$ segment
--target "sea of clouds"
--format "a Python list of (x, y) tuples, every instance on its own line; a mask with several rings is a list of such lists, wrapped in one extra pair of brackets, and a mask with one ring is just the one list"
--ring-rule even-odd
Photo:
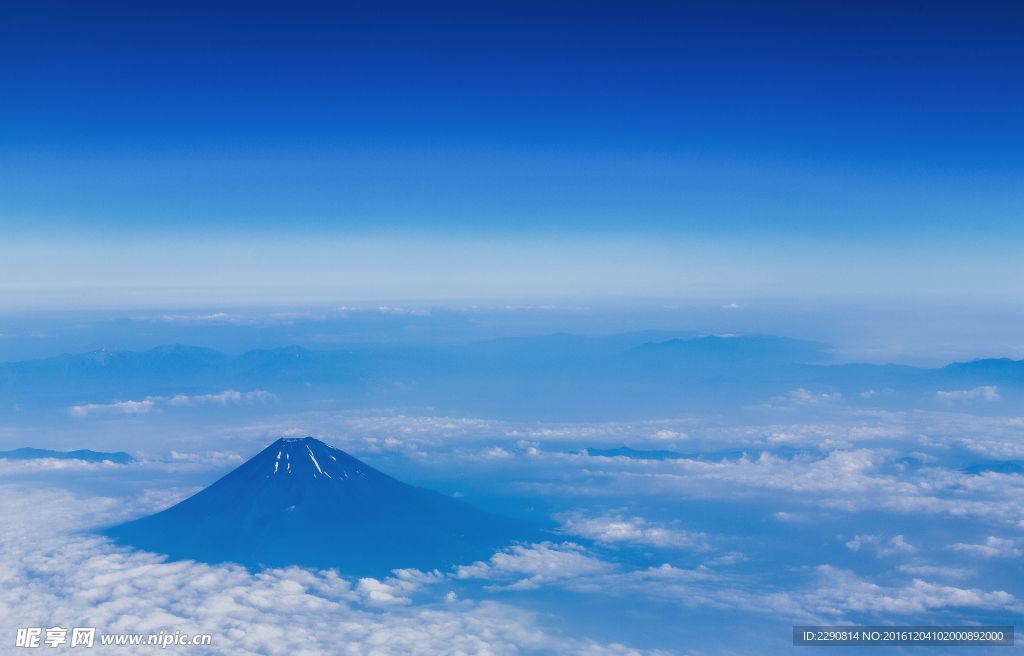
[[(214, 635), (214, 654), (322, 654), (721, 653), (707, 642), (708, 625), (687, 625), (687, 616), (746, 619), (776, 634), (762, 644), (766, 653), (785, 650), (786, 626), (796, 623), (895, 622), (907, 624), (1007, 623), (1024, 613), (1024, 579), (1019, 562), (1024, 546), (1024, 474), (963, 471), (976, 462), (1024, 457), (1024, 420), (956, 413), (838, 411), (826, 420), (745, 425), (696, 418), (587, 424), (511, 423), (484, 419), (386, 413), (278, 415), (253, 424), (213, 426), (203, 439), (149, 435), (137, 416), (131, 416), (136, 462), (126, 465), (44, 460), (0, 463), (6, 482), (0, 489), (0, 635), (0, 653), (10, 649), (17, 627), (95, 626), (102, 632), (207, 632)], [(167, 507), (236, 466), (276, 435), (313, 434), (397, 476), (486, 506), (494, 498), (512, 499), (511, 508), (532, 507), (550, 528), (549, 540), (512, 545), (487, 559), (440, 571), (397, 570), (382, 579), (348, 577), (342, 572), (290, 568), (255, 572), (228, 564), (166, 562), (161, 556), (114, 545), (90, 530)], [(644, 637), (643, 623), (609, 633), (590, 631), (580, 608), (628, 609), (641, 605), (652, 623), (675, 623), (684, 641)], [(590, 456), (584, 448), (622, 446), (676, 451), (684, 457), (669, 459)]]

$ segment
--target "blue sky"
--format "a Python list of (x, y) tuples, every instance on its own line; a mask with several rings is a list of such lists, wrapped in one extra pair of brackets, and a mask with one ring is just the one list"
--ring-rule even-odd
[[(1024, 361), (948, 362), (1023, 356), (1024, 131), (1024, 4), (1013, 2), (456, 2), (39, 2), (0, 2), (0, 448), (128, 450), (131, 464), (0, 457), (0, 609), (0, 634), (25, 626), (98, 626), (101, 631), (210, 630), (221, 654), (355, 651), (635, 654), (789, 653), (792, 624), (1007, 624), (1024, 612)], [(491, 511), (538, 518), (556, 529), (552, 536), (442, 571), (397, 570), (379, 579), (297, 568), (251, 572), (229, 564), (180, 563), (106, 542), (97, 529), (161, 510), (207, 486), (279, 437), (314, 435), (411, 484), (450, 494)]]
[[(111, 306), (127, 303), (116, 290), (129, 286), (164, 303), (287, 300), (296, 290), (269, 294), (282, 272), (266, 263), (316, 260), (315, 243), (328, 264), (363, 258), (383, 263), (411, 242), (418, 253), (387, 270), (316, 267), (308, 275), (360, 280), (363, 295), (427, 299), (596, 296), (610, 286), (602, 275), (608, 252), (619, 253), (624, 273), (612, 287), (622, 294), (673, 298), (741, 293), (784, 295), (884, 294), (1018, 297), (1013, 243), (1020, 238), (1023, 155), (1019, 117), (1024, 109), (1020, 35), (1024, 11), (1010, 3), (893, 3), (841, 7), (816, 3), (596, 3), (374, 3), (373, 8), (339, 4), (149, 4), (36, 3), (5, 7), (0, 45), (0, 160), (5, 302), (42, 304), (39, 288), (62, 291), (49, 304), (69, 303), (68, 295)], [(176, 266), (192, 249), (202, 238), (218, 261)], [(254, 291), (211, 290), (228, 268)], [(328, 282), (313, 300), (335, 300), (355, 292)], [(523, 271), (539, 259), (545, 290)], [(821, 274), (822, 262), (840, 262), (839, 280)], [(194, 290), (158, 300), (169, 286)], [(122, 261), (126, 252), (151, 265)], [(500, 262), (493, 272), (473, 262)]]

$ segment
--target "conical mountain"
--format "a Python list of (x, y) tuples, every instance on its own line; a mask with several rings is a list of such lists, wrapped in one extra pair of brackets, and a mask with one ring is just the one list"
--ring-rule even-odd
[(234, 562), (253, 567), (280, 567), (294, 565), (317, 568), (337, 568), (345, 575), (379, 575), (395, 568), (441, 568), (485, 558), (512, 541), (534, 538), (535, 529), (523, 522), (491, 514), (456, 499), (398, 481), (338, 449), (310, 437), (280, 439), (203, 491), (159, 513), (109, 528), (103, 532), (120, 543), (182, 559), (214, 563)]

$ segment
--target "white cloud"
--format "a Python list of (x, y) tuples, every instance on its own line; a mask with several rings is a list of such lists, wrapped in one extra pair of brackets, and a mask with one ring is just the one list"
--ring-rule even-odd
[(210, 404), (224, 406), (231, 404), (239, 404), (249, 402), (264, 402), (277, 400), (277, 396), (265, 390), (256, 390), (243, 393), (235, 390), (226, 390), (217, 394), (191, 395), (177, 394), (166, 400), (168, 404), (174, 406), (193, 406)]
[(869, 550), (881, 557), (914, 553), (917, 549), (905, 540), (904, 535), (896, 535), (888, 539), (877, 535), (858, 535), (846, 543), (846, 547), (852, 551)]
[(952, 550), (969, 555), (987, 559), (996, 558), (1016, 558), (1024, 555), (1024, 551), (1015, 540), (992, 536), (988, 536), (983, 544), (956, 543), (950, 546)]
[(216, 394), (192, 395), (178, 394), (170, 397), (158, 396), (151, 396), (139, 401), (119, 401), (103, 404), (90, 403), (70, 406), (68, 410), (72, 416), (83, 417), (100, 414), (142, 415), (162, 406), (188, 406), (217, 405), (222, 406), (273, 401), (277, 399), (275, 395), (265, 390), (242, 392), (234, 390), (227, 390)]
[[(739, 500), (763, 497), (768, 494), (789, 506), (786, 512), (793, 513), (800, 506), (855, 512), (884, 510), (889, 512), (979, 517), (991, 522), (1024, 526), (1024, 477), (1011, 475), (971, 475), (952, 469), (930, 466), (908, 471), (892, 467), (893, 453), (890, 449), (835, 449), (824, 456), (811, 452), (784, 458), (764, 451), (759, 456), (717, 461), (682, 459), (667, 461), (648, 461), (632, 459), (588, 459), (586, 479), (579, 482), (543, 481), (521, 485), (548, 494), (573, 494), (583, 496), (670, 496), (696, 499)], [(577, 456), (552, 454), (550, 459), (563, 464)]]
[(165, 314), (157, 316), (143, 317), (143, 320), (182, 324), (219, 324), (241, 326), (285, 325), (293, 325), (298, 321), (321, 321), (327, 318), (326, 314), (310, 312), (288, 312), (254, 313), (243, 314), (222, 312), (213, 312), (205, 314)]
[(813, 621), (841, 621), (856, 615), (874, 617), (882, 617), (895, 615), (909, 617), (941, 610), (971, 608), (1009, 611), (1021, 607), (1012, 595), (1003, 591), (987, 591), (936, 584), (919, 579), (904, 584), (882, 585), (861, 578), (852, 572), (826, 565), (814, 568), (813, 577), (808, 585), (794, 589), (773, 592), (749, 589), (733, 584), (728, 579), (700, 570), (684, 570), (667, 565), (657, 568), (610, 577), (606, 580), (595, 582), (595, 589), (604, 588), (628, 595), (647, 594), (673, 600), (687, 607), (711, 607), (767, 614), (792, 620)]
[(429, 316), (431, 311), (425, 308), (412, 308), (388, 306), (380, 306), (375, 309), (376, 311), (382, 314), (416, 316), (418, 317)]
[(558, 544), (545, 542), (531, 545), (516, 545), (493, 555), (490, 560), (457, 567), (454, 574), (460, 579), (483, 579), (501, 581), (516, 579), (507, 585), (507, 589), (532, 589), (551, 582), (609, 572), (615, 567), (593, 556), (579, 545), (569, 542)]
[(85, 417), (94, 414), (113, 414), (136, 415), (149, 413), (163, 399), (159, 397), (147, 397), (140, 401), (118, 401), (106, 404), (85, 404), (70, 406), (69, 413), (77, 417)]
[(728, 552), (710, 559), (703, 564), (714, 567), (715, 566), (725, 565), (726, 566), (747, 561), (748, 557), (744, 553), (732, 551), (734, 552)]
[(122, 469), (126, 466), (108, 461), (95, 462), (75, 459), (40, 458), (21, 460), (12, 460), (0, 457), (0, 473), (11, 475), (43, 471), (97, 471)]
[(587, 516), (577, 512), (564, 514), (558, 517), (565, 532), (594, 540), (606, 544), (624, 543), (645, 546), (699, 550), (709, 550), (708, 536), (704, 533), (687, 531), (651, 522), (641, 517), (630, 517), (619, 515)]
[[(961, 413), (889, 413), (861, 410), (849, 421), (731, 427), (710, 425), (690, 429), (692, 448), (742, 448), (753, 454), (783, 446), (798, 446), (800, 452), (725, 460), (641, 461), (626, 459), (580, 459), (559, 442), (618, 444), (685, 425), (681, 421), (569, 425), (515, 424), (476, 419), (355, 415), (292, 416), (245, 426), (250, 437), (301, 426), (299, 434), (341, 435), (357, 452), (401, 449), (407, 454), (430, 454), (429, 466), (448, 467), (495, 445), (516, 456), (491, 469), (522, 485), (553, 494), (605, 495), (601, 506), (622, 506), (644, 494), (647, 501), (758, 500), (765, 509), (785, 509), (775, 517), (782, 522), (799, 520), (808, 528), (824, 513), (849, 512), (941, 514), (952, 519), (970, 517), (1001, 525), (991, 532), (1007, 531), (1006, 524), (1024, 526), (1024, 476), (996, 474), (970, 475), (940, 465), (965, 452), (989, 454), (1019, 451), (1024, 421), (1013, 418), (980, 418)], [(746, 578), (747, 568), (714, 568), (743, 557), (735, 554), (704, 553), (704, 567), (685, 568), (676, 563), (635, 570), (604, 560), (620, 553), (602, 547), (683, 540), (686, 533), (680, 525), (655, 523), (622, 510), (592, 516), (577, 514), (575, 527), (601, 544), (590, 551), (572, 543), (523, 546), (425, 582), (393, 576), (346, 582), (346, 596), (318, 618), (329, 622), (381, 618), (382, 627), (394, 620), (409, 630), (415, 623), (409, 618), (422, 611), (468, 609), (481, 613), (473, 630), (469, 618), (450, 620), (502, 654), (500, 636), (485, 639), (481, 585), (494, 588), (515, 618), (514, 591), (546, 587), (556, 594), (621, 595), (732, 612), (773, 613), (792, 618), (838, 620), (891, 614), (930, 621), (964, 608), (1019, 612), (1021, 605), (1010, 592), (982, 587), (975, 575), (1000, 563), (976, 561), (978, 572), (911, 560), (873, 578), (828, 566), (794, 572), (790, 581), (773, 584)], [(262, 608), (220, 597), (202, 600), (208, 606), (239, 604), (235, 612), (257, 618), (267, 611), (266, 621), (237, 625), (255, 633), (287, 631), (286, 621)], [(842, 539), (859, 540), (858, 549), (911, 554), (907, 540), (868, 535), (880, 529), (853, 529)], [(984, 534), (959, 542), (955, 552), (985, 557), (978, 548), (998, 549), (1003, 545), (982, 540)], [(21, 550), (0, 550), (0, 582), (12, 562), (19, 587)], [(315, 573), (299, 596), (325, 597), (314, 586), (328, 586), (323, 573)], [(144, 607), (149, 622), (182, 614), (168, 606)], [(925, 464), (901, 470), (892, 463), (903, 455), (912, 455)], [(13, 596), (0, 590), (0, 617), (14, 605)], [(545, 644), (584, 646), (547, 633)], [(278, 575), (281, 580), (305, 581), (302, 571)], [(273, 643), (246, 638), (250, 652)], [(180, 468), (204, 458), (181, 453)], [(354, 646), (365, 648), (364, 634), (354, 632)], [(447, 584), (457, 588), (458, 595), (446, 602)], [(244, 589), (256, 583), (247, 578), (231, 585)], [(170, 601), (185, 606), (188, 598), (171, 594)], [(111, 554), (109, 545), (97, 547), (96, 554)], [(527, 613), (522, 630), (535, 626)], [(550, 451), (538, 448), (550, 436)], [(190, 624), (202, 613), (184, 616)], [(917, 545), (917, 533), (906, 536)], [(521, 455), (534, 448), (533, 458)], [(302, 623), (296, 610), (292, 621)]]
[(896, 568), (900, 571), (919, 577), (936, 577), (942, 579), (964, 579), (971, 575), (973, 571), (965, 568), (961, 568), (944, 566), (923, 564), (901, 564)]
[(425, 572), (413, 569), (399, 569), (393, 571), (393, 576), (380, 580), (370, 577), (358, 579), (357, 591), (364, 596), (369, 603), (381, 605), (410, 604), (412, 595), (426, 585), (437, 583), (443, 581), (443, 576), (439, 571)]
[(816, 584), (804, 591), (784, 594), (779, 597), (815, 615), (827, 617), (843, 616), (852, 613), (864, 613), (876, 616), (884, 616), (888, 614), (911, 615), (944, 609), (971, 608), (1008, 610), (1019, 605), (1011, 594), (1004, 591), (987, 591), (937, 584), (918, 579), (902, 585), (884, 585), (871, 582), (858, 577), (850, 571), (823, 565), (816, 568), (817, 578)]
[[(729, 610), (769, 614), (797, 620), (839, 620), (855, 614), (882, 617), (889, 615), (913, 616), (937, 610), (962, 608), (1012, 610), (1022, 606), (1011, 594), (1002, 590), (991, 591), (938, 584), (916, 578), (909, 582), (885, 585), (862, 579), (852, 572), (822, 564), (813, 570), (814, 577), (808, 584), (791, 590), (765, 591), (702, 566), (692, 569), (684, 569), (668, 564), (628, 572), (600, 560), (577, 545), (542, 543), (536, 545), (520, 546), (495, 555), (491, 560), (457, 568), (457, 578), (506, 582), (500, 589), (508, 591), (532, 590), (542, 586), (552, 586), (579, 593), (655, 598), (689, 607), (711, 607)], [(743, 558), (742, 554), (727, 554), (726, 562), (736, 562)], [(896, 545), (906, 544), (901, 540), (895, 540)]]
[(507, 460), (514, 457), (511, 452), (499, 446), (491, 446), (471, 455), (470, 459), (493, 460)]
[(953, 402), (979, 400), (986, 402), (993, 402), (1001, 399), (997, 386), (981, 386), (970, 389), (963, 390), (943, 391), (941, 390), (936, 392), (936, 398), (945, 402)]
[(782, 396), (774, 397), (773, 401), (779, 403), (786, 403), (798, 405), (816, 405), (826, 403), (833, 403), (841, 400), (842, 396), (840, 392), (828, 393), (816, 393), (802, 387), (793, 390)]
[(190, 452), (180, 452), (175, 450), (171, 450), (169, 455), (172, 462), (205, 463), (213, 463), (221, 465), (228, 463), (241, 463), (245, 459), (239, 454), (234, 452), (214, 451), (209, 451), (202, 454)]
[[(935, 617), (935, 612), (968, 609), (997, 610), (1005, 612), (1021, 612), (1022, 606), (1011, 593), (1000, 590), (990, 591), (934, 583), (917, 578), (905, 583), (881, 584), (859, 577), (853, 572), (826, 565), (813, 567), (811, 580), (807, 584), (786, 590), (764, 590), (701, 566), (692, 570), (663, 564), (657, 567), (628, 571), (611, 568), (573, 568), (571, 574), (517, 582), (501, 589), (512, 591), (534, 589), (541, 585), (554, 586), (578, 593), (656, 599), (690, 608), (714, 608), (736, 612), (758, 613), (793, 621), (828, 622), (846, 621), (853, 617)], [(484, 567), (467, 572), (466, 577), (515, 579), (515, 575), (483, 563)]]
[(236, 314), (231, 314), (223, 312), (214, 312), (216, 313), (187, 315), (181, 314), (167, 314), (159, 316), (157, 320), (165, 322), (176, 323), (220, 323), (240, 325), (246, 325), (255, 322), (250, 319)]

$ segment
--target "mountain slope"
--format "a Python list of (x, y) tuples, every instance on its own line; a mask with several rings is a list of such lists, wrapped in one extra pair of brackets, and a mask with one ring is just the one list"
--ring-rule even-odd
[(493, 515), (436, 492), (409, 486), (314, 438), (279, 439), (257, 455), (199, 493), (162, 512), (108, 529), (103, 533), (124, 544), (166, 554), (175, 559), (193, 559), (205, 562), (236, 562), (252, 567), (301, 566), (319, 568), (338, 568), (343, 574), (374, 575), (405, 567), (428, 569), (481, 559), (514, 540), (532, 538), (532, 528), (519, 521)]

